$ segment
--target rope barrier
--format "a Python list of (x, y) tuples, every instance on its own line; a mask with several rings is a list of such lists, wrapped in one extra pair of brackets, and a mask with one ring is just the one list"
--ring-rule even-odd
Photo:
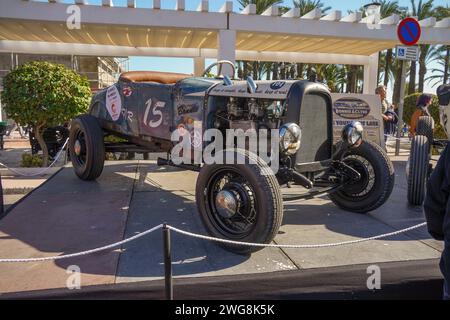
[(41, 175), (48, 171), (58, 160), (60, 157), (69, 140), (69, 138), (67, 138), (61, 149), (58, 152), (55, 158), (49, 166), (45, 168), (42, 168), (42, 170), (34, 173), (27, 173), (21, 172), (13, 168), (11, 168), (4, 164), (0, 162), (0, 166), (2, 166), (14, 173), (15, 173), (21, 176), (28, 177), (32, 177)]
[[(166, 228), (183, 235), (205, 240), (230, 244), (260, 247), (289, 248), (319, 248), (341, 246), (353, 244), (389, 237), (410, 231), (426, 225), (428, 223), (424, 222), (419, 224), (406, 228), (392, 232), (374, 236), (353, 240), (333, 243), (315, 244), (302, 244), (298, 245), (282, 244), (275, 244), (253, 243), (243, 242), (217, 238), (190, 232), (167, 225)], [(53, 260), (58, 260), (82, 256), (114, 248), (142, 237), (164, 227), (162, 223), (143, 232), (131, 237), (115, 243), (89, 250), (65, 255), (34, 258), (12, 258), (0, 259), (0, 263), (15, 263), (20, 262), (24, 263), (31, 262), (41, 262)]]

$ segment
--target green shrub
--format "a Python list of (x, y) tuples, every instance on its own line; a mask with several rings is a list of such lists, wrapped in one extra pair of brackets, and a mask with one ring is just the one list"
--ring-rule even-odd
[(39, 155), (34, 155), (27, 153), (23, 153), (22, 156), (21, 167), (41, 167), (43, 163), (43, 160), (41, 156)]
[[(429, 111), (434, 120), (435, 124), (434, 137), (438, 139), (448, 139), (443, 128), (440, 123), (439, 116), (439, 105), (437, 97), (438, 96), (432, 95), (432, 103), (429, 107)], [(415, 93), (405, 97), (404, 102), (403, 121), (409, 125), (411, 120), (412, 115), (416, 109), (416, 104), (417, 100), (421, 93)]]
[(43, 165), (47, 167), (49, 158), (47, 147), (43, 138), (43, 133), (46, 128), (63, 123), (82, 113), (85, 113), (88, 108), (91, 97), (91, 91), (87, 77), (82, 77), (72, 70), (67, 68), (63, 65), (40, 61), (34, 61), (19, 66), (6, 75), (3, 80), (3, 91), (1, 95), (2, 104), (7, 115), (21, 125), (30, 125), (43, 152)]

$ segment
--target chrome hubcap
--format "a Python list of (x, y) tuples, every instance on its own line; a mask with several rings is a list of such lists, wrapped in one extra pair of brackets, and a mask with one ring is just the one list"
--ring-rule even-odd
[(74, 146), (74, 151), (77, 156), (79, 156), (81, 153), (81, 144), (79, 140), (76, 140)]
[(219, 215), (225, 218), (230, 218), (236, 214), (238, 207), (238, 201), (234, 193), (230, 191), (226, 190), (221, 190), (217, 195), (215, 201), (216, 208)]

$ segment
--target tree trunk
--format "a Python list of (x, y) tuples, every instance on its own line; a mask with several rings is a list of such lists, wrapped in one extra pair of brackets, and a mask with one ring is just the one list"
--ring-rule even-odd
[(290, 65), (290, 79), (295, 79), (295, 67), (292, 65)]
[(49, 156), (47, 146), (45, 142), (43, 137), (43, 133), (45, 129), (43, 126), (35, 126), (37, 127), (33, 127), (34, 134), (37, 141), (38, 142), (43, 153), (43, 162), (42, 166), (47, 168), (49, 160)]
[(278, 74), (278, 63), (276, 62), (274, 62), (272, 67), (273, 69), (272, 74), (273, 72), (272, 79), (273, 80), (277, 80), (279, 79)]
[(248, 75), (248, 65), (247, 61), (243, 61), (243, 75), (242, 79), (246, 79)]
[(443, 82), (445, 85), (448, 81), (449, 77), (449, 71), (450, 49), (450, 45), (447, 45), (446, 50), (446, 54), (444, 64), (444, 75)]
[(379, 51), (378, 56), (378, 63), (377, 76), (377, 80), (376, 84), (378, 85), (380, 83), (381, 69), (381, 62), (382, 56), (381, 51)]
[(302, 79), (303, 78), (304, 64), (302, 63), (297, 63), (297, 77), (298, 79)]
[(308, 64), (307, 67), (306, 79), (309, 80), (312, 75), (312, 65), (310, 64)]
[(385, 66), (384, 83), (383, 81), (384, 86), (388, 87), (390, 73), (392, 60), (392, 49), (388, 49), (386, 55)]
[(258, 63), (259, 62), (255, 61), (253, 63), (253, 76), (254, 80), (258, 80)]
[(424, 49), (427, 47), (421, 46), (421, 49), (419, 59), (419, 77), (418, 90), (421, 94), (423, 92), (424, 88), (424, 81), (427, 70), (426, 65), (426, 55), (428, 51)]
[(411, 61), (410, 73), (408, 89), (408, 94), (411, 94), (415, 93), (416, 89), (415, 87), (416, 83), (416, 61)]
[(394, 76), (394, 86), (392, 100), (393, 104), (398, 105), (399, 101), (400, 88), (401, 80), (401, 63), (398, 59), (397, 62), (396, 72)]

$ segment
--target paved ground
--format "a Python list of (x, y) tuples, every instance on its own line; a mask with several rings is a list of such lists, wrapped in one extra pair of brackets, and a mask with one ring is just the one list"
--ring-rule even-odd
[[(82, 182), (75, 177), (71, 168), (66, 168), (22, 202), (0, 221), (0, 257), (32, 257), (54, 255), (74, 252), (107, 244), (135, 234), (163, 222), (187, 230), (205, 234), (199, 219), (194, 199), (195, 173), (175, 169), (155, 166), (154, 161), (108, 162), (104, 173), (97, 182)], [(250, 256), (235, 255), (222, 249), (215, 244), (175, 234), (172, 239), (175, 276), (182, 277), (241, 274), (393, 261), (421, 260), (440, 257), (441, 244), (431, 239), (423, 228), (394, 238), (368, 242), (350, 246), (318, 249), (264, 249)], [(390, 199), (383, 207), (368, 215), (362, 215), (346, 212), (335, 207), (326, 197), (305, 201), (285, 204), (285, 216), (279, 233), (275, 239), (276, 243), (291, 244), (324, 243), (356, 239), (388, 232), (423, 222), (422, 208), (407, 207), (404, 175), (405, 169), (405, 157), (394, 158), (396, 173), (396, 186)], [(125, 246), (119, 251), (96, 254), (88, 257), (42, 263), (0, 265), (0, 292), (9, 292), (64, 287), (68, 276), (66, 272), (67, 266), (75, 264), (82, 268), (82, 285), (114, 283), (160, 279), (163, 273), (161, 232), (156, 232)]]

